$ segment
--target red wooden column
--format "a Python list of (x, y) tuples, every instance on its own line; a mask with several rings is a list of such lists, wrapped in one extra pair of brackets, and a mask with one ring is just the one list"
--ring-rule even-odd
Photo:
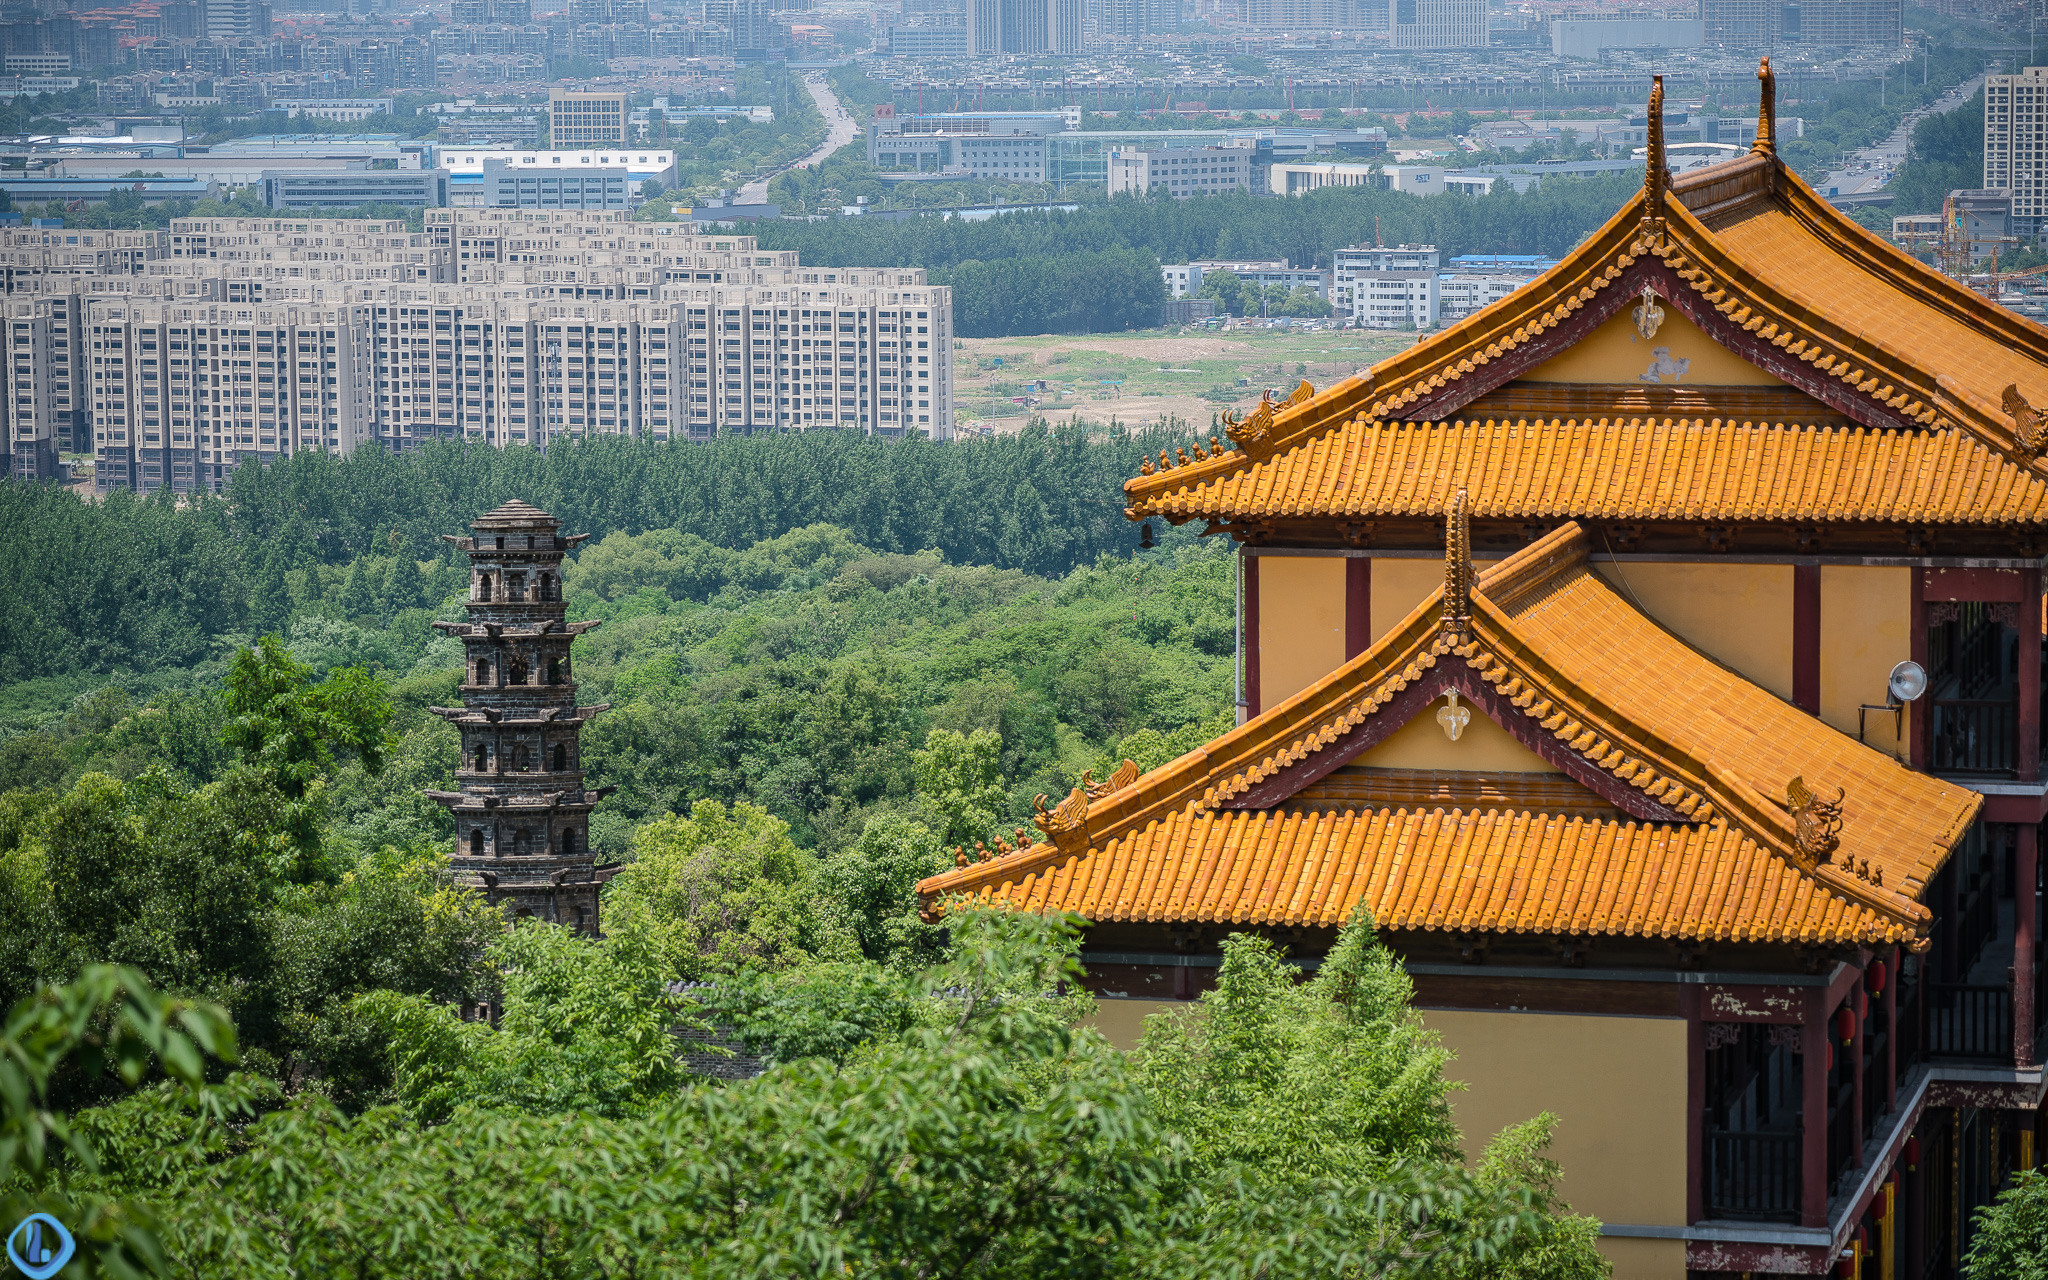
[(1817, 715), (1820, 708), (1821, 567), (1817, 564), (1795, 564), (1793, 570), (1793, 703), (1807, 713)]
[(1345, 559), (1345, 658), (1347, 662), (1363, 653), (1370, 645), (1370, 613), (1371, 559), (1354, 555)]
[(2034, 1045), (2038, 1029), (2034, 1022), (2036, 973), (2036, 885), (2038, 874), (2038, 826), (2028, 823), (2018, 825), (2015, 907), (2014, 972), (2014, 1049), (2016, 1066), (2034, 1066)]
[(2032, 568), (2022, 572), (2022, 586), (2017, 610), (2018, 724), (2017, 764), (2019, 781), (2035, 782), (2040, 777), (2042, 618), (2040, 568)]
[[(1899, 1271), (1900, 1277), (1917, 1277), (1925, 1259), (1925, 1172), (1922, 1164), (1906, 1165), (1902, 1159), (1901, 1194), (1904, 1200), (1904, 1237), (1906, 1266)], [(1912, 1139), (1916, 1148), (1920, 1145), (1916, 1136)], [(1923, 1162), (1927, 1157), (1923, 1151), (1919, 1157)]]
[(1801, 1033), (1802, 1063), (1802, 1168), (1800, 1210), (1802, 1226), (1823, 1227), (1827, 1222), (1827, 1145), (1826, 1086), (1829, 1030), (1827, 1024), (1827, 988), (1808, 988)]
[[(1930, 663), (1926, 601), (1926, 581), (1928, 569), (1917, 567), (1910, 569), (1909, 646), (1911, 660), (1927, 671)], [(1925, 696), (1907, 709), (1910, 765), (1915, 770), (1926, 771), (1930, 755), (1930, 736), (1931, 714)]]
[(1898, 1077), (1897, 1054), (1897, 1041), (1899, 1036), (1897, 991), (1903, 950), (1896, 948), (1885, 956), (1886, 975), (1882, 999), (1887, 1031), (1884, 1071), (1885, 1091), (1885, 1113), (1890, 1114), (1896, 1110)]
[(1705, 1220), (1704, 1196), (1705, 1096), (1706, 1046), (1702, 1011), (1703, 1003), (1701, 990), (1696, 984), (1687, 984), (1680, 989), (1680, 1009), (1687, 1022), (1687, 1092), (1689, 1121), (1686, 1132), (1687, 1190), (1687, 1221), (1695, 1223)]
[(1244, 634), (1242, 642), (1243, 693), (1246, 719), (1255, 718), (1261, 712), (1260, 682), (1259, 678), (1260, 660), (1259, 558), (1246, 549), (1239, 552), (1242, 558), (1243, 624)]
[(1854, 1119), (1851, 1154), (1851, 1163), (1860, 1163), (1863, 1148), (1866, 1114), (1866, 1085), (1865, 1052), (1867, 1032), (1864, 1012), (1868, 1007), (1868, 989), (1860, 981), (1851, 990), (1845, 1005), (1851, 1015), (1851, 1042), (1842, 1050), (1848, 1054), (1852, 1075), (1851, 1105)]

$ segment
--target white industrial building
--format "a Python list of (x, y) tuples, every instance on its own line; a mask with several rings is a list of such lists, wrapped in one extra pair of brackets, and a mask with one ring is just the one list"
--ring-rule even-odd
[(1251, 190), (1253, 150), (1246, 147), (1132, 149), (1111, 154), (1107, 194), (1126, 192), (1187, 198), (1197, 195)]

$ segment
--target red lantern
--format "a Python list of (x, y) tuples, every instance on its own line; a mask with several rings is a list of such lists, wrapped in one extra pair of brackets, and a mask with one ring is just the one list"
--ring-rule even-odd
[(1920, 1155), (1920, 1145), (1917, 1138), (1909, 1136), (1903, 1146), (1902, 1157), (1904, 1163), (1909, 1172), (1917, 1172), (1917, 1166)]
[(1875, 960), (1868, 967), (1866, 971), (1866, 980), (1869, 990), (1873, 993), (1881, 996), (1884, 989), (1887, 977), (1887, 970), (1886, 963), (1881, 960)]
[(1836, 1033), (1845, 1047), (1853, 1043), (1855, 1035), (1857, 1019), (1854, 1013), (1845, 1007), (1837, 1011), (1835, 1018)]

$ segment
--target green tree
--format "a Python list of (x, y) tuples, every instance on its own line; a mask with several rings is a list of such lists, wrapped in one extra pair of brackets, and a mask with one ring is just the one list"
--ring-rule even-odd
[(1245, 315), (1248, 306), (1256, 306), (1247, 301), (1244, 282), (1233, 272), (1222, 270), (1204, 272), (1196, 296), (1213, 300), (1231, 315)]
[(952, 865), (938, 837), (925, 825), (891, 813), (870, 818), (856, 844), (826, 860), (819, 872), (819, 890), (824, 901), (843, 916), (867, 961), (894, 967), (925, 967), (941, 958), (945, 936), (944, 927), (921, 919), (916, 884)]
[(52, 787), (62, 782), (72, 764), (57, 739), (52, 734), (36, 732), (19, 734), (0, 741), (0, 791)]
[(636, 857), (611, 883), (606, 896), (608, 932), (640, 937), (667, 974), (691, 979), (748, 965), (787, 965), (812, 954), (847, 954), (854, 944), (842, 933), (830, 937), (815, 914), (816, 858), (793, 844), (787, 824), (765, 810), (741, 801), (730, 808), (709, 799), (697, 801), (688, 816), (672, 815), (642, 827), (635, 838)]
[(965, 735), (953, 730), (933, 729), (928, 734), (923, 748), (912, 753), (920, 806), (934, 834), (946, 845), (985, 839), (993, 830), (1008, 800), (1000, 769), (1002, 743), (998, 733), (981, 728)]
[(673, 1091), (684, 1075), (674, 1029), (689, 1022), (679, 1001), (667, 992), (665, 969), (644, 935), (630, 931), (598, 941), (539, 921), (524, 921), (492, 945), (491, 960), (503, 979), (502, 1014), (498, 1025), (461, 1021), (449, 1005), (421, 996), (372, 991), (356, 1000), (354, 1010), (376, 1024), (391, 1039), (398, 1095), (413, 1114), (428, 1122), (446, 1119), (460, 1104), (482, 1098), (540, 1114), (579, 1111), (619, 1117)]
[(357, 667), (335, 671), (316, 686), (309, 668), (297, 661), (275, 636), (265, 635), (254, 645), (235, 651), (226, 682), (229, 720), (223, 732), (225, 741), (249, 763), (270, 773), (287, 796), (302, 799), (319, 778), (336, 770), (339, 752), (351, 755), (373, 773), (381, 769), (384, 755), (393, 744), (387, 729), (393, 713), (384, 681)]
[(401, 553), (393, 559), (385, 575), (382, 592), (384, 607), (389, 612), (424, 607), (428, 604), (425, 583), (417, 563), (408, 555)]
[(1964, 1272), (1972, 1280), (2048, 1280), (2048, 1175), (2036, 1170), (2016, 1173), (2012, 1186), (1998, 1196), (1994, 1203), (1978, 1210)]
[(362, 559), (358, 558), (350, 563), (343, 585), (341, 603), (345, 615), (351, 618), (361, 618), (373, 615), (376, 611), (375, 587)]
[(70, 1195), (57, 1174), (64, 1164), (93, 1168), (96, 1154), (87, 1136), (53, 1105), (52, 1092), (60, 1079), (113, 1074), (132, 1088), (155, 1066), (189, 1090), (202, 1087), (206, 1054), (230, 1062), (236, 1058), (235, 1030), (218, 1008), (160, 995), (134, 970), (94, 965), (68, 984), (44, 988), (14, 1006), (0, 1030), (0, 1216), (15, 1224), (33, 1212), (45, 1212), (66, 1224), (81, 1247), (76, 1270), (111, 1276), (138, 1276), (166, 1271), (164, 1249), (147, 1216), (118, 1201)]

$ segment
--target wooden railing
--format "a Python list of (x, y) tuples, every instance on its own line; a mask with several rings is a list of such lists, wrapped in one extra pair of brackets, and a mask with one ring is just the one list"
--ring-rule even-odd
[(1978, 1058), (2011, 1061), (2013, 1054), (2013, 994), (2008, 986), (1930, 983), (1925, 1050), (1930, 1056)]
[(2008, 700), (1932, 699), (1931, 747), (1933, 772), (2012, 774), (2017, 768), (2017, 703)]
[(1797, 1132), (1738, 1132), (1709, 1128), (1706, 1133), (1704, 1197), (1709, 1218), (1798, 1219), (1801, 1182), (1801, 1135)]

